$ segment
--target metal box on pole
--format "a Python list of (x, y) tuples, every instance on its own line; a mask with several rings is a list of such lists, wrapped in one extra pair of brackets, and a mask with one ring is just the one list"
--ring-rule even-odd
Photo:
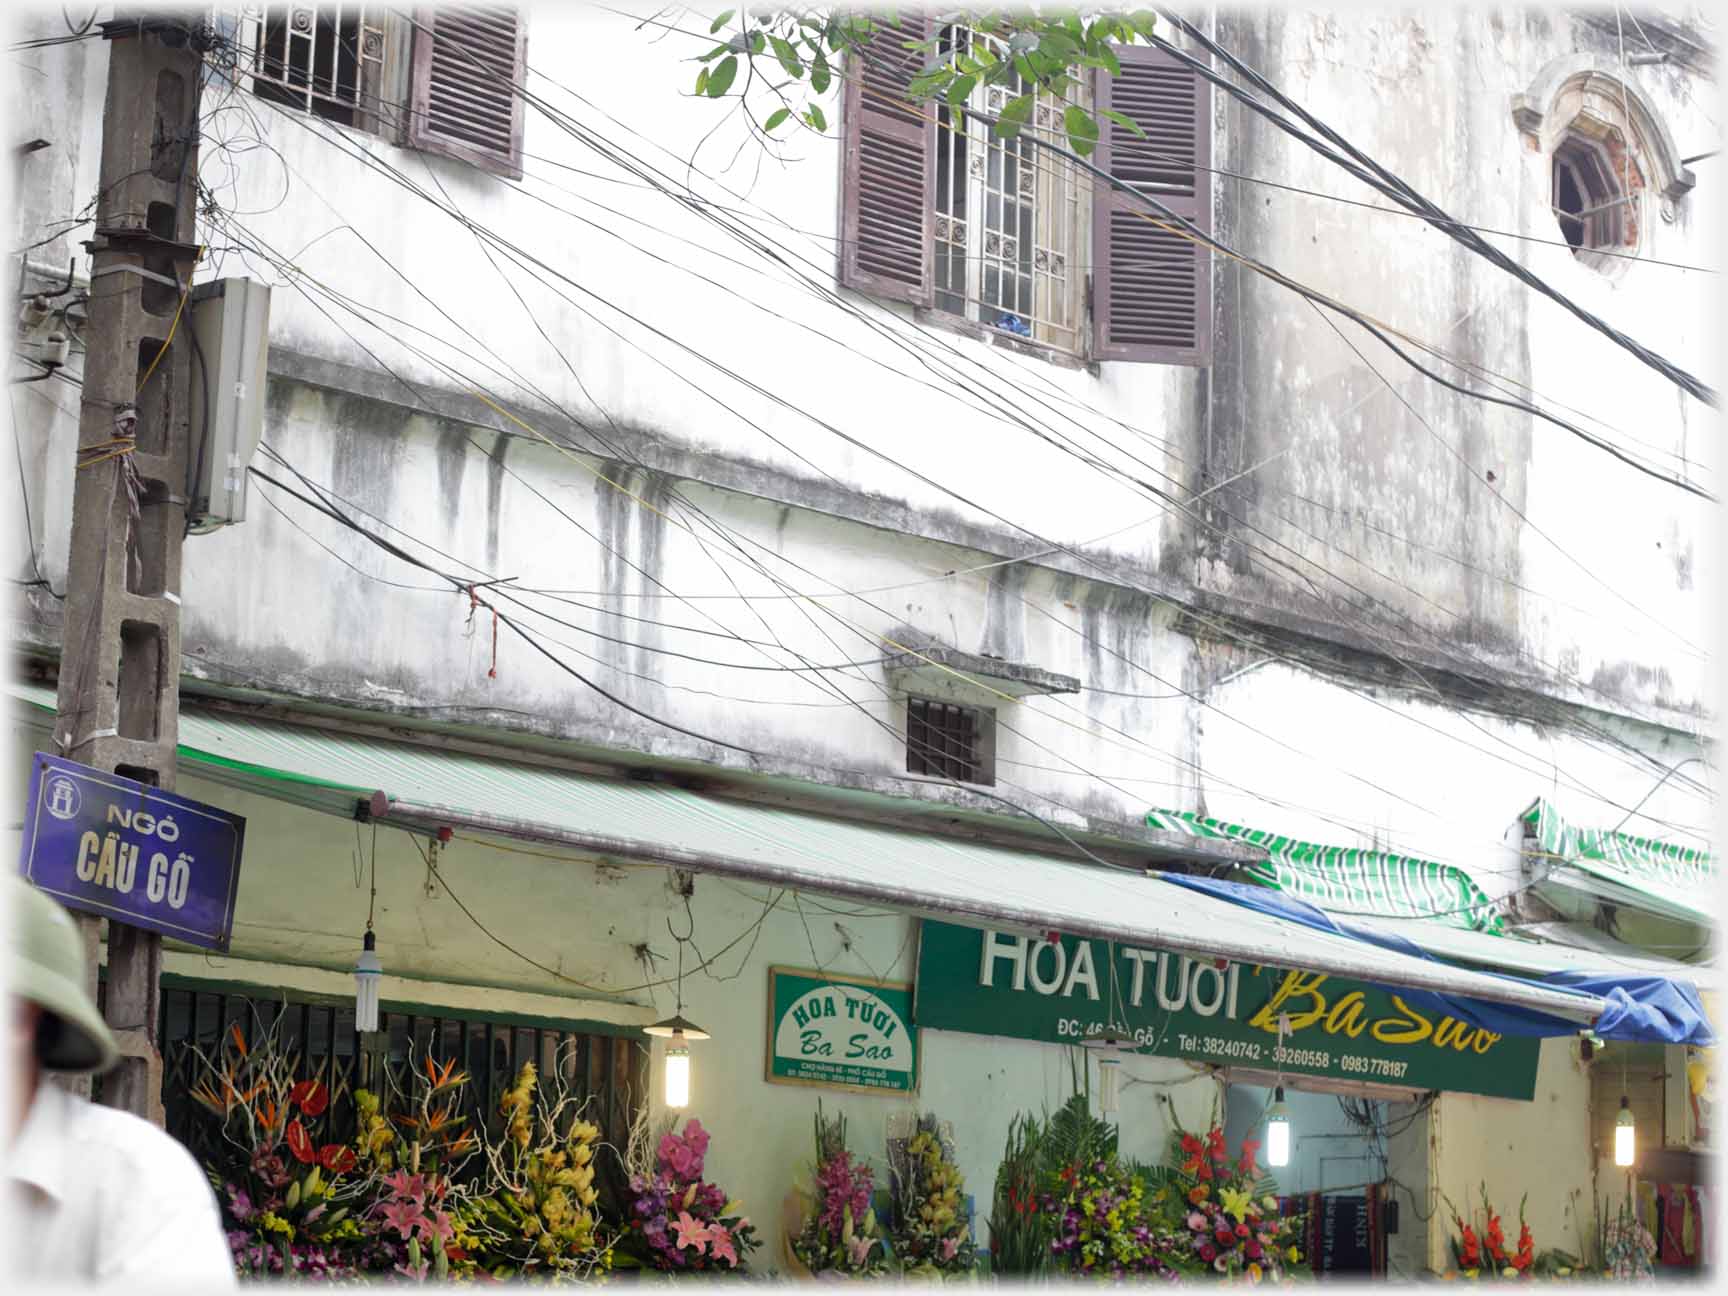
[(195, 286), (188, 302), (194, 347), (191, 411), (191, 484), (188, 523), (192, 533), (206, 533), (245, 520), (247, 469), (261, 436), (265, 407), (270, 299), (270, 286), (247, 278), (229, 278)]

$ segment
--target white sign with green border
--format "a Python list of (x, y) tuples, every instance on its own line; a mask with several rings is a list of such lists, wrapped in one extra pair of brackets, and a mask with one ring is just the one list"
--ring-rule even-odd
[(773, 1083), (826, 1086), (861, 1092), (915, 1092), (917, 1084), (917, 1040), (912, 1018), (911, 985), (782, 967), (769, 968), (766, 1080)]

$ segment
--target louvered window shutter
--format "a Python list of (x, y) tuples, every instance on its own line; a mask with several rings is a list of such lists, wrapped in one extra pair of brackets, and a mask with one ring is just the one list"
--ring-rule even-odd
[(904, 48), (904, 41), (928, 39), (931, 22), (922, 15), (901, 13), (897, 27), (880, 20), (862, 59), (854, 58), (848, 67), (843, 104), (844, 169), (841, 190), (840, 283), (876, 297), (929, 306), (933, 303), (935, 172), (934, 107), (907, 97), (908, 82), (922, 70), (924, 55)]
[[(1189, 239), (1146, 220), (1158, 211), (1127, 193), (1099, 182), (1094, 203), (1094, 350), (1098, 359), (1198, 365), (1210, 363), (1212, 296), (1209, 252)], [(1095, 160), (1099, 168), (1211, 233), (1210, 154), (1211, 131), (1209, 86), (1193, 70), (1162, 50), (1136, 45), (1117, 50), (1121, 71), (1116, 77), (1100, 70), (1096, 104), (1131, 117), (1145, 133), (1144, 139), (1104, 117)]]
[(415, 10), (409, 120), (405, 139), (409, 147), (461, 159), (484, 169), (521, 178), (523, 99), (516, 89), (524, 79), (526, 30), (521, 13), (511, 8), (462, 6)]

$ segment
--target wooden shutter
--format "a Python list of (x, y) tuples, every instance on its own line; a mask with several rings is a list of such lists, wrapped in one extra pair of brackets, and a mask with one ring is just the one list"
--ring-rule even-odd
[(926, 56), (904, 48), (904, 41), (928, 39), (931, 21), (922, 15), (902, 13), (896, 27), (881, 19), (862, 59), (854, 59), (848, 67), (842, 108), (844, 152), (841, 194), (841, 232), (840, 283), (876, 297), (929, 306), (933, 303), (935, 172), (935, 107), (909, 99), (905, 88), (922, 69)]
[(525, 76), (525, 24), (518, 10), (501, 7), (464, 6), (415, 10), (407, 145), (414, 148), (460, 159), (485, 169), (520, 179), (524, 99), (518, 91)]
[[(1160, 217), (1155, 209), (1124, 192), (1099, 182), (1094, 205), (1094, 351), (1099, 359), (1198, 365), (1209, 363), (1211, 346), (1211, 277), (1209, 251), (1187, 238), (1143, 219)], [(1117, 49), (1121, 70), (1116, 77), (1100, 69), (1096, 104), (1131, 117), (1145, 133), (1145, 139), (1102, 117), (1096, 160), (1101, 169), (1211, 233), (1210, 162), (1210, 100), (1208, 83), (1172, 55), (1148, 46)]]

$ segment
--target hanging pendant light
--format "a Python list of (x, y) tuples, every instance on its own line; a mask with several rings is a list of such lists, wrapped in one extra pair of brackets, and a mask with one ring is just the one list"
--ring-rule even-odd
[(1632, 1167), (1635, 1159), (1635, 1120), (1629, 1106), (1629, 1098), (1623, 1095), (1620, 1101), (1620, 1108), (1616, 1119), (1614, 1135), (1614, 1162), (1617, 1167)]
[[(1285, 1103), (1283, 1088), (1280, 1081), (1275, 1087), (1273, 1103), (1266, 1113), (1266, 1158), (1268, 1166), (1275, 1168), (1288, 1166), (1291, 1143), (1290, 1113)], [(1277, 1020), (1278, 1057), (1282, 1056), (1284, 1039), (1291, 1031), (1288, 1014), (1280, 1014)], [(1278, 1075), (1281, 1081), (1281, 1062)]]
[(1628, 1089), (1629, 1057), (1622, 1052), (1622, 1096), (1614, 1130), (1614, 1162), (1617, 1167), (1631, 1167), (1635, 1161), (1636, 1143), (1634, 1118), (1629, 1105)]
[(383, 966), (376, 952), (376, 940), (373, 926), (376, 892), (376, 825), (374, 822), (371, 867), (371, 887), (362, 951), (354, 967), (354, 974), (356, 985), (355, 1028), (358, 1033), (373, 1033), (379, 1029), (379, 1006), (380, 988)]
[(383, 968), (376, 951), (376, 942), (374, 932), (369, 927), (363, 935), (363, 950), (354, 968), (356, 988), (355, 1029), (362, 1033), (377, 1032), (379, 1024), (379, 1004), (380, 984)]
[(693, 919), (686, 894), (685, 906), (692, 930), (683, 937), (678, 936), (668, 920), (668, 928), (677, 944), (678, 954), (678, 970), (676, 984), (676, 1008), (674, 1016), (643, 1028), (649, 1036), (669, 1040), (665, 1050), (664, 1085), (664, 1103), (673, 1110), (687, 1108), (690, 1098), (691, 1066), (687, 1042), (711, 1039), (710, 1034), (682, 1016), (682, 978), (683, 946), (693, 933)]
[(1284, 1092), (1281, 1085), (1275, 1088), (1274, 1101), (1267, 1114), (1266, 1135), (1267, 1165), (1279, 1169), (1288, 1165), (1291, 1142), (1290, 1116), (1284, 1100)]
[(1127, 1027), (1112, 1023), (1088, 1033), (1081, 1041), (1081, 1047), (1097, 1053), (1100, 1079), (1099, 1107), (1102, 1114), (1115, 1114), (1119, 1107), (1119, 1086), (1121, 1055), (1133, 1043)]

